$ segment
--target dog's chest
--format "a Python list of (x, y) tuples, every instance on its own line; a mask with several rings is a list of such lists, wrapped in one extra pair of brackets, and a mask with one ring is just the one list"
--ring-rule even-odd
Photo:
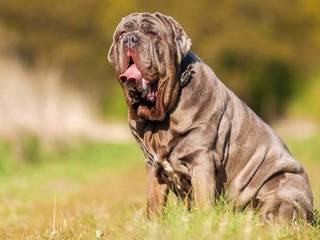
[(179, 156), (176, 154), (172, 154), (175, 150), (176, 142), (173, 136), (170, 131), (165, 131), (161, 130), (156, 132), (148, 131), (144, 131), (143, 134), (138, 132), (135, 128), (131, 128), (133, 136), (134, 136), (141, 148), (144, 154), (146, 160), (146, 164), (150, 164), (153, 168), (154, 167), (157, 173), (157, 177), (160, 183), (165, 183), (174, 190), (178, 192), (183, 191), (181, 192), (189, 191), (190, 183), (190, 171), (189, 167), (183, 162), (179, 160)]

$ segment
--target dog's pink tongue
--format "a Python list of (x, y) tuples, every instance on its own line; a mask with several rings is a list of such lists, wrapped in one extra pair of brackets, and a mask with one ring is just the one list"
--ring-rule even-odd
[(142, 80), (142, 74), (138, 69), (136, 65), (137, 64), (132, 64), (124, 73), (119, 76), (120, 80), (124, 83), (126, 83), (130, 85), (136, 85), (138, 82)]

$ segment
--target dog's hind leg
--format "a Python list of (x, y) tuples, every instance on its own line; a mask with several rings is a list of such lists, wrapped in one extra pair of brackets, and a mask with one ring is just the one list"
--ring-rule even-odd
[[(305, 173), (282, 173), (272, 178), (267, 182), (263, 186), (258, 193), (257, 198), (260, 203), (260, 207), (259, 205), (261, 215), (264, 221), (269, 222), (293, 222), (300, 218), (311, 221), (313, 216), (312, 201), (312, 194), (302, 183), (307, 180)], [(305, 184), (307, 185), (307, 181)]]

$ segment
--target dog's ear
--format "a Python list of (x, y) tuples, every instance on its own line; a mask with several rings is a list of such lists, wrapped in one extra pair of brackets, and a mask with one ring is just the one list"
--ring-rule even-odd
[(171, 22), (172, 27), (174, 34), (174, 40), (177, 50), (177, 57), (178, 63), (180, 63), (183, 57), (190, 51), (192, 43), (191, 44), (191, 40), (187, 35), (185, 31), (179, 23), (175, 21), (172, 17), (168, 17), (169, 22)]
[(118, 31), (115, 31), (113, 35), (112, 42), (107, 55), (108, 62), (109, 62), (117, 73), (119, 70), (119, 51), (117, 42), (116, 33)]
[(185, 31), (179, 23), (171, 17), (162, 14), (157, 12), (157, 13), (153, 14), (162, 21), (167, 27), (170, 31), (170, 33), (171, 37), (176, 49), (176, 55), (177, 59), (176, 60), (179, 65), (182, 59), (190, 50), (192, 45), (191, 40), (187, 35)]
[(113, 41), (110, 47), (108, 52), (107, 57), (109, 63), (112, 64), (115, 62), (114, 59), (114, 50), (115, 46), (113, 45), (115, 45)]
[(113, 40), (108, 52), (107, 57), (109, 63), (114, 67), (116, 67), (118, 62), (118, 56), (119, 58), (118, 53), (117, 46), (115, 38), (115, 36), (113, 36)]

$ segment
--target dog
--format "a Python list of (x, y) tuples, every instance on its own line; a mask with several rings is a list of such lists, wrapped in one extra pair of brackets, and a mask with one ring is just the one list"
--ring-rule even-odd
[(237, 209), (251, 208), (258, 210), (264, 221), (293, 221), (300, 218), (310, 221), (313, 217), (313, 199), (307, 175), (303, 168), (292, 156), (283, 142), (266, 123), (257, 116), (252, 110), (221, 82), (210, 68), (191, 51), (191, 41), (180, 24), (171, 17), (158, 13), (134, 13), (122, 18), (113, 35), (113, 41), (108, 53), (108, 59), (119, 79), (128, 108), (128, 120), (131, 131), (144, 153), (148, 180), (147, 187), (147, 211), (149, 215), (161, 213), (166, 203), (168, 192), (172, 191), (180, 199), (187, 202), (188, 206), (204, 207), (215, 203), (216, 199), (222, 195)]

